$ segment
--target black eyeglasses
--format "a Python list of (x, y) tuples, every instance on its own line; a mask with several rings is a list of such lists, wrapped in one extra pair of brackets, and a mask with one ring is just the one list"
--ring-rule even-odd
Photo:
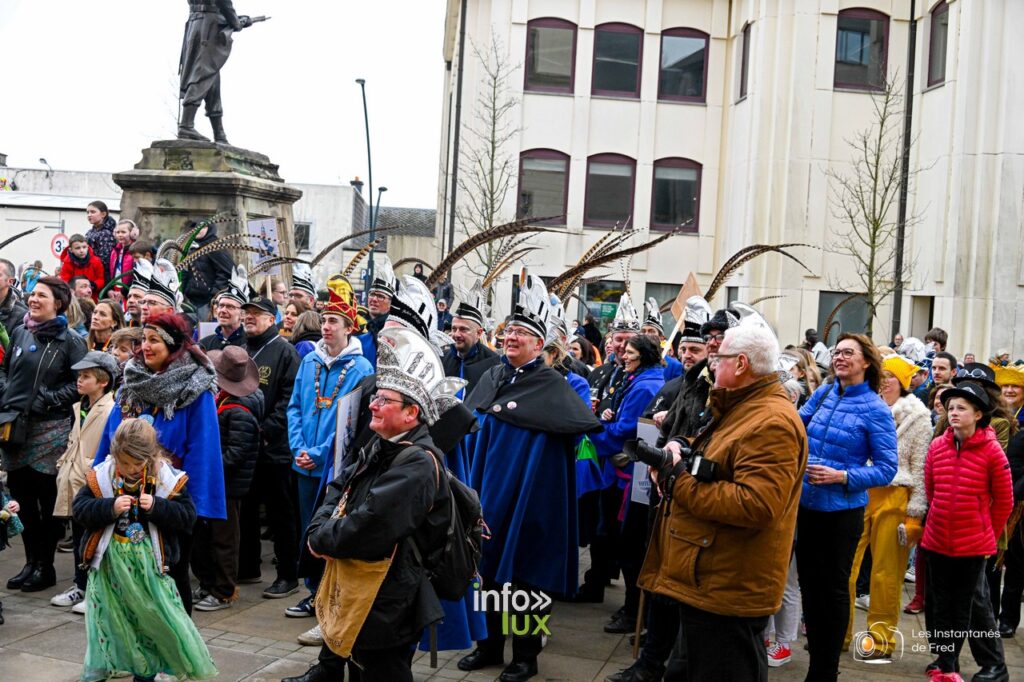
[(716, 334), (706, 334), (702, 336), (704, 342), (709, 343), (712, 341), (716, 341), (720, 343), (725, 340), (725, 333), (720, 333)]
[(397, 403), (404, 406), (408, 404), (404, 400), (392, 399), (378, 393), (376, 393), (370, 396), (369, 405), (373, 405), (382, 406), (388, 402)]

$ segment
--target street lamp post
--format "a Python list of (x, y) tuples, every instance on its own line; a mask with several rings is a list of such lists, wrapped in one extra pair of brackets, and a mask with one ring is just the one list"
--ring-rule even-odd
[[(372, 160), (370, 142), (367, 102), (365, 88), (365, 79), (359, 78), (355, 82), (360, 85), (361, 89), (364, 114), (364, 124), (366, 139), (368, 170), (368, 183), (369, 211), (368, 220), (370, 232), (369, 237), (370, 243), (375, 239), (375, 219), (373, 201)], [(373, 253), (371, 249), (369, 257), (364, 293), (364, 301), (368, 291), (369, 287), (373, 280), (374, 274), (374, 268)]]

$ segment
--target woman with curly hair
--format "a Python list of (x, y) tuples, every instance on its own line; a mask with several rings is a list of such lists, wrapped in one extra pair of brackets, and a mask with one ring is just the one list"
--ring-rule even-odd
[[(97, 450), (95, 464), (102, 462), (110, 452), (110, 441), (123, 419), (136, 417), (151, 423), (156, 430), (159, 442), (166, 451), (174, 468), (182, 470), (189, 476), (189, 487), (199, 519), (226, 519), (225, 493), (217, 411), (214, 399), (216, 388), (216, 372), (210, 360), (192, 340), (190, 327), (182, 315), (165, 313), (148, 319), (143, 328), (143, 338), (139, 351), (125, 364), (122, 387)], [(179, 534), (180, 555), (168, 571), (177, 584), (186, 610), (191, 614), (192, 594), (188, 570), (191, 551), (191, 532)]]

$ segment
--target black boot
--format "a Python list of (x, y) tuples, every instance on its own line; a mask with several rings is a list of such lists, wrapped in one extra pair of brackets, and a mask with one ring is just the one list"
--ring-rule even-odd
[(536, 659), (525, 661), (514, 661), (505, 668), (499, 677), (499, 682), (524, 682), (538, 673), (537, 663)]
[(229, 144), (223, 126), (223, 115), (218, 115), (209, 117), (214, 136), (214, 141), (223, 144)]
[(281, 682), (333, 682), (332, 678), (323, 666), (318, 663), (309, 668), (303, 675), (293, 677), (283, 678)]
[(972, 682), (1009, 682), (1010, 678), (1006, 664), (1001, 664), (996, 666), (987, 666), (982, 668), (972, 678)]
[(478, 647), (469, 654), (458, 661), (457, 665), (458, 669), (466, 672), (478, 670), (486, 667), (495, 666), (503, 664), (503, 652), (490, 652)]
[(26, 580), (32, 573), (35, 567), (33, 562), (29, 561), (24, 566), (21, 571), (7, 582), (7, 590), (19, 590)]
[(196, 131), (194, 126), (195, 118), (198, 109), (198, 105), (187, 105), (182, 107), (182, 113), (177, 135), (178, 139), (185, 139), (210, 142), (210, 140)]
[(31, 574), (24, 582), (21, 587), (21, 592), (34, 592), (41, 591), (54, 586), (56, 582), (55, 570), (53, 565), (47, 565), (37, 564)]

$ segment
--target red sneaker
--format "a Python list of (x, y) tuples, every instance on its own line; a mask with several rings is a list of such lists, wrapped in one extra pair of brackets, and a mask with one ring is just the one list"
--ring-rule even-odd
[(918, 614), (924, 611), (925, 606), (923, 597), (915, 596), (903, 609), (904, 613), (911, 614)]
[(767, 649), (767, 662), (770, 667), (780, 667), (791, 661), (791, 648), (787, 645), (776, 642)]

